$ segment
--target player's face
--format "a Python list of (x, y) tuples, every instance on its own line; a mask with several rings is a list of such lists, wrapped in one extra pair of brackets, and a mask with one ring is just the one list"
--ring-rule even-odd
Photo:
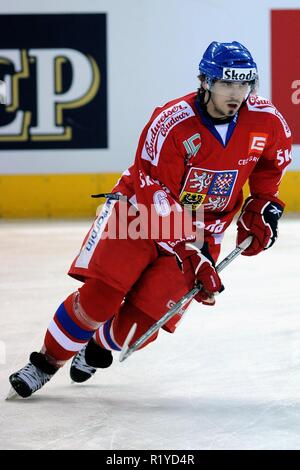
[(233, 82), (218, 80), (212, 85), (210, 89), (211, 93), (211, 97), (207, 105), (207, 110), (209, 114), (213, 117), (218, 118), (226, 118), (234, 115), (239, 109), (245, 99), (248, 95), (250, 91), (250, 86), (249, 82)]

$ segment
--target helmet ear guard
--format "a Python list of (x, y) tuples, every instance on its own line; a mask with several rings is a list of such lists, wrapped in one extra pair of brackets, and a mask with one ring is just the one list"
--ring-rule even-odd
[(209, 77), (203, 74), (199, 74), (198, 77), (198, 78), (200, 81), (200, 89), (206, 91), (206, 90), (209, 91), (213, 83), (213, 80)]
[(211, 86), (210, 80), (205, 79), (205, 80), (201, 82), (201, 85), (204, 90), (209, 90)]

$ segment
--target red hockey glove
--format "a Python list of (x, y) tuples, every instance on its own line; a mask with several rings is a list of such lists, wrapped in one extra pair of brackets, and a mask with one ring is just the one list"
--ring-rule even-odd
[(207, 305), (214, 305), (215, 303), (214, 293), (224, 290), (219, 276), (215, 269), (213, 260), (209, 252), (208, 244), (205, 242), (201, 250), (192, 244), (181, 242), (174, 249), (180, 269), (181, 269), (184, 275), (188, 289), (191, 290), (196, 284), (200, 283), (203, 287), (199, 293), (195, 297), (194, 299)]
[(278, 235), (278, 221), (282, 214), (284, 209), (284, 205), (281, 201), (277, 202), (254, 198), (250, 196), (246, 199), (239, 218), (237, 222), (237, 245), (246, 239), (250, 235), (254, 236), (251, 244), (242, 254), (246, 256), (253, 256), (271, 247), (274, 243)]

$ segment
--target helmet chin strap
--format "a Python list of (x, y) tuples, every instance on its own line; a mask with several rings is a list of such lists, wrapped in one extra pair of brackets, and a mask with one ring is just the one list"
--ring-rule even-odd
[[(207, 103), (208, 105), (209, 101), (212, 101), (212, 103), (215, 109), (218, 113), (221, 113), (221, 110), (218, 110), (218, 109), (215, 103), (213, 98), (212, 93), (209, 89), (205, 90), (208, 91), (208, 99), (207, 101), (203, 103), (206, 107), (207, 110)], [(220, 119), (226, 118), (230, 117), (225, 114), (221, 115), (224, 116), (219, 118)], [(208, 110), (207, 111), (208, 113)]]
[(207, 105), (211, 99), (212, 95), (211, 91), (209, 90), (211, 89), (206, 89), (205, 92), (206, 90), (208, 94), (208, 98), (206, 102), (204, 100), (203, 103), (206, 107)]
[[(208, 104), (211, 100), (213, 104), (215, 108), (217, 108), (216, 107), (212, 94), (211, 90), (208, 88), (207, 88), (204, 90), (208, 92), (208, 98), (206, 102), (203, 98), (203, 105), (207, 107)], [(248, 99), (251, 94), (251, 89), (247, 96), (246, 95), (243, 101), (240, 106), (240, 108), (245, 105)], [(233, 117), (233, 114), (232, 116), (228, 116), (225, 114), (222, 115), (225, 117)]]

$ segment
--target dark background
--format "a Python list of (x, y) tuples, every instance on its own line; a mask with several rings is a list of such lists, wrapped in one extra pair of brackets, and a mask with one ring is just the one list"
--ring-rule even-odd
[[(0, 49), (13, 49), (50, 48), (70, 48), (92, 56), (96, 61), (100, 70), (101, 80), (99, 90), (92, 101), (81, 108), (63, 111), (63, 125), (72, 127), (72, 141), (18, 142), (0, 142), (0, 149), (42, 149), (75, 148), (108, 148), (107, 111), (107, 68), (106, 31), (106, 14), (79, 14), (7, 15), (0, 15), (1, 33), (1, 42)], [(20, 110), (33, 112), (31, 125), (34, 126), (36, 122), (36, 83), (35, 64), (30, 64), (30, 78), (19, 80), (20, 90)], [(63, 89), (67, 90), (72, 79), (71, 67), (68, 63), (63, 66)], [(5, 106), (0, 106), (0, 126), (7, 124), (14, 119), (15, 113), (5, 113)], [(14, 73), (14, 67), (0, 64), (0, 80), (7, 73)]]

